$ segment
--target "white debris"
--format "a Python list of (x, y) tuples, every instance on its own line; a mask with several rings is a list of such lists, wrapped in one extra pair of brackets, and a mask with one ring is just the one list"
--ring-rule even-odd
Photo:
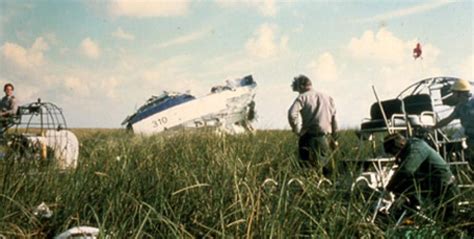
[(48, 130), (41, 136), (26, 136), (29, 142), (37, 147), (41, 147), (43, 152), (50, 149), (54, 152), (54, 157), (57, 161), (58, 167), (62, 169), (75, 168), (77, 167), (77, 164), (79, 152), (79, 143), (77, 138), (74, 133), (68, 130)]
[(77, 226), (79, 227), (74, 227), (66, 231), (55, 237), (57, 239), (94, 239), (98, 238), (99, 234), (99, 229), (94, 227), (84, 226)]
[(45, 204), (47, 203), (42, 202), (41, 204), (36, 207), (33, 211), (33, 214), (38, 217), (43, 218), (51, 218), (53, 214), (53, 211)]

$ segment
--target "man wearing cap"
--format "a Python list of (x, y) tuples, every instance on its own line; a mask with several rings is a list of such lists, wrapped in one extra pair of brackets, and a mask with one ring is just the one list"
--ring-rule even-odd
[(455, 119), (460, 119), (462, 125), (467, 139), (468, 147), (466, 155), (469, 161), (472, 168), (474, 168), (474, 98), (470, 92), (471, 85), (470, 85), (469, 81), (463, 79), (459, 79), (452, 85), (452, 90), (454, 99), (458, 102), (453, 111), (449, 116), (439, 121), (434, 127), (435, 129), (443, 127), (447, 125)]
[(299, 94), (290, 108), (288, 112), (288, 120), (293, 132), (300, 137), (298, 142), (300, 159), (303, 166), (316, 166), (320, 167), (326, 176), (329, 172), (329, 168), (326, 166), (329, 160), (330, 149), (337, 147), (337, 132), (336, 111), (334, 101), (331, 97), (323, 93), (313, 90), (311, 80), (302, 74), (294, 78), (292, 85), (292, 89)]
[(449, 167), (439, 153), (438, 153), (424, 141), (416, 138), (412, 138), (408, 140), (399, 133), (389, 135), (384, 138), (384, 151), (395, 156), (399, 166), (385, 188), (398, 196), (403, 195), (409, 199), (408, 206), (412, 208), (424, 205), (431, 204), (435, 210), (434, 213), (441, 216), (453, 215), (456, 204), (456, 197), (460, 191), (454, 183), (455, 179)]

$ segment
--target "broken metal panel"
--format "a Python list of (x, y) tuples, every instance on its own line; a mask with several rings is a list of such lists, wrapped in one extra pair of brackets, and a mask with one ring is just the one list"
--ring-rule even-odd
[(256, 84), (251, 75), (240, 79), (227, 81), (225, 86), (215, 86), (211, 88), (211, 93), (203, 97), (199, 98), (186, 94), (175, 93), (171, 94), (166, 92), (161, 96), (155, 99), (151, 99), (135, 113), (125, 119), (123, 123), (127, 125), (127, 128), (131, 128), (135, 133), (148, 135), (178, 128), (188, 128), (215, 127), (220, 129), (229, 133), (241, 133), (253, 129), (250, 122), (254, 117), (254, 101)]

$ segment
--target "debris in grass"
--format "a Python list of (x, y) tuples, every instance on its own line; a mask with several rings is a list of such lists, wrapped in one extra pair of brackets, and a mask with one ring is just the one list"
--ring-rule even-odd
[(33, 214), (38, 217), (41, 218), (47, 218), (47, 219), (52, 217), (53, 213), (53, 211), (45, 204), (47, 203), (42, 202), (41, 204), (36, 207), (33, 211)]
[(74, 227), (62, 233), (56, 237), (54, 238), (59, 239), (73, 239), (71, 238), (78, 239), (94, 239), (98, 238), (99, 234), (99, 229), (94, 227), (84, 226), (77, 226), (79, 227)]

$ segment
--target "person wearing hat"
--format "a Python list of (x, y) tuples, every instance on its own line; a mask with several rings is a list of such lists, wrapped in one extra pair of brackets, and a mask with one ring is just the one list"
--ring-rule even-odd
[(458, 102), (453, 111), (449, 116), (439, 121), (434, 127), (435, 129), (443, 127), (447, 125), (455, 119), (460, 119), (461, 125), (463, 126), (465, 135), (467, 139), (468, 148), (466, 154), (472, 168), (474, 168), (474, 98), (470, 92), (471, 85), (469, 81), (463, 79), (459, 79), (452, 85), (452, 90), (454, 99)]
[(5, 96), (1, 99), (0, 104), (0, 119), (16, 115), (16, 114), (18, 110), (18, 104), (17, 100), (13, 94), (14, 88), (14, 86), (10, 83), (4, 84), (4, 88)]
[(407, 205), (414, 210), (418, 206), (424, 206), (431, 205), (434, 210), (434, 215), (438, 215), (444, 217), (452, 215), (456, 206), (456, 198), (459, 193), (459, 190), (455, 183), (455, 179), (448, 165), (438, 152), (437, 152), (424, 141), (420, 139), (416, 138), (407, 139), (398, 133), (385, 136), (383, 145), (386, 153), (394, 155), (398, 164), (398, 167), (386, 186), (386, 190), (390, 191), (399, 197), (402, 195), (409, 199)]
[(288, 120), (292, 130), (295, 134), (299, 136), (299, 140), (298, 144), (300, 161), (303, 166), (316, 166), (322, 169), (326, 176), (330, 173), (330, 169), (326, 166), (329, 161), (329, 156), (331, 149), (337, 148), (337, 131), (336, 110), (333, 98), (321, 92), (313, 90), (312, 83), (308, 76), (300, 75), (294, 78), (292, 85), (292, 89), (299, 94), (289, 109), (288, 114)]

